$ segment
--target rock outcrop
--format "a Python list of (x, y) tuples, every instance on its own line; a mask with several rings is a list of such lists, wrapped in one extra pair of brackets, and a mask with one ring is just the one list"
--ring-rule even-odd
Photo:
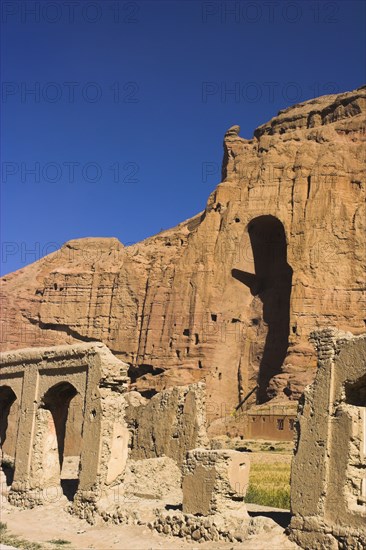
[(173, 228), (127, 248), (116, 239), (81, 239), (68, 242), (60, 250), (2, 279), (2, 346), (4, 350), (85, 341), (100, 340), (129, 365), (134, 387), (143, 392), (206, 380), (209, 406), (219, 414), (222, 406), (234, 408), (257, 383), (259, 387), (252, 397), (260, 403), (277, 396), (296, 399), (315, 374), (315, 354), (307, 339), (311, 331), (329, 325), (358, 334), (364, 331), (365, 193), (364, 162), (366, 87), (347, 93), (320, 97), (283, 110), (274, 119), (255, 130), (252, 140), (239, 137), (239, 126), (231, 127), (224, 140), (223, 180), (209, 197), (205, 211)]

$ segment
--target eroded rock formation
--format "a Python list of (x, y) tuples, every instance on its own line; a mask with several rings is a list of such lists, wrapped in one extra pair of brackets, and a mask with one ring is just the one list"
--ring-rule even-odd
[(4, 350), (81, 341), (101, 340), (119, 357), (130, 364), (130, 374), (137, 389), (144, 392), (206, 380), (209, 406), (219, 415), (222, 408), (232, 408), (259, 383), (259, 390), (251, 397), (259, 402), (278, 396), (296, 399), (315, 374), (315, 354), (308, 342), (309, 331), (329, 325), (358, 334), (364, 330), (364, 201), (365, 195), (364, 160), (366, 89), (361, 88), (352, 92), (320, 97), (289, 108), (256, 130), (252, 139), (239, 138), (239, 127), (233, 127), (226, 133), (224, 143), (223, 180), (209, 197), (205, 211), (173, 228), (127, 248), (116, 239), (81, 239), (68, 242), (58, 251), (4, 278), (2, 282), (2, 346)]

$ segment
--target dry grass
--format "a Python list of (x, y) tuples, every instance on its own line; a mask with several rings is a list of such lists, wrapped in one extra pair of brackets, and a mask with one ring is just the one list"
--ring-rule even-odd
[(0, 522), (0, 543), (5, 545), (12, 546), (21, 550), (48, 550), (51, 543), (53, 550), (60, 549), (65, 545), (71, 544), (70, 542), (63, 539), (56, 539), (43, 544), (28, 541), (16, 535), (9, 533), (6, 523)]
[(282, 462), (265, 463), (251, 464), (249, 484), (245, 500), (248, 502), (266, 506), (288, 509), (290, 508), (290, 464)]
[(6, 523), (0, 522), (0, 541), (2, 544), (11, 546), (25, 550), (43, 550), (41, 545), (37, 543), (33, 543), (25, 540), (15, 535), (13, 535), (8, 532)]

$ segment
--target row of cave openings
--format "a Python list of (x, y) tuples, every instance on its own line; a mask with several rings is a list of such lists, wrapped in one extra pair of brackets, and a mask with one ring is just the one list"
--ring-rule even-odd
[[(58, 495), (62, 494), (72, 501), (78, 488), (78, 482), (82, 441), (83, 412), (84, 408), (82, 397), (71, 383), (65, 381), (56, 384), (46, 391), (41, 400), (39, 407), (47, 412), (48, 429), (44, 442), (45, 461), (49, 462), (50, 454), (54, 456), (59, 479), (59, 490)], [(11, 486), (14, 478), (19, 424), (21, 420), (21, 413), (16, 395), (12, 388), (3, 384), (0, 388), (0, 444), (2, 452), (2, 469), (5, 475), (7, 487)], [(37, 409), (30, 414), (37, 415)]]

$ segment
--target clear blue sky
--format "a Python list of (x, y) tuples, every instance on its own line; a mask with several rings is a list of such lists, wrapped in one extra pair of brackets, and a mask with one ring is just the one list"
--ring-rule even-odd
[(219, 182), (224, 131), (233, 124), (240, 124), (242, 137), (251, 137), (255, 127), (267, 121), (281, 109), (314, 96), (354, 89), (365, 83), (365, 3), (361, 1), (193, 1), (73, 1), (56, 0), (39, 2), (14, 0), (2, 3), (2, 223), (2, 272), (6, 273), (22, 267), (70, 239), (91, 236), (115, 236), (126, 244), (137, 241), (178, 223), (202, 210), (209, 194)]

